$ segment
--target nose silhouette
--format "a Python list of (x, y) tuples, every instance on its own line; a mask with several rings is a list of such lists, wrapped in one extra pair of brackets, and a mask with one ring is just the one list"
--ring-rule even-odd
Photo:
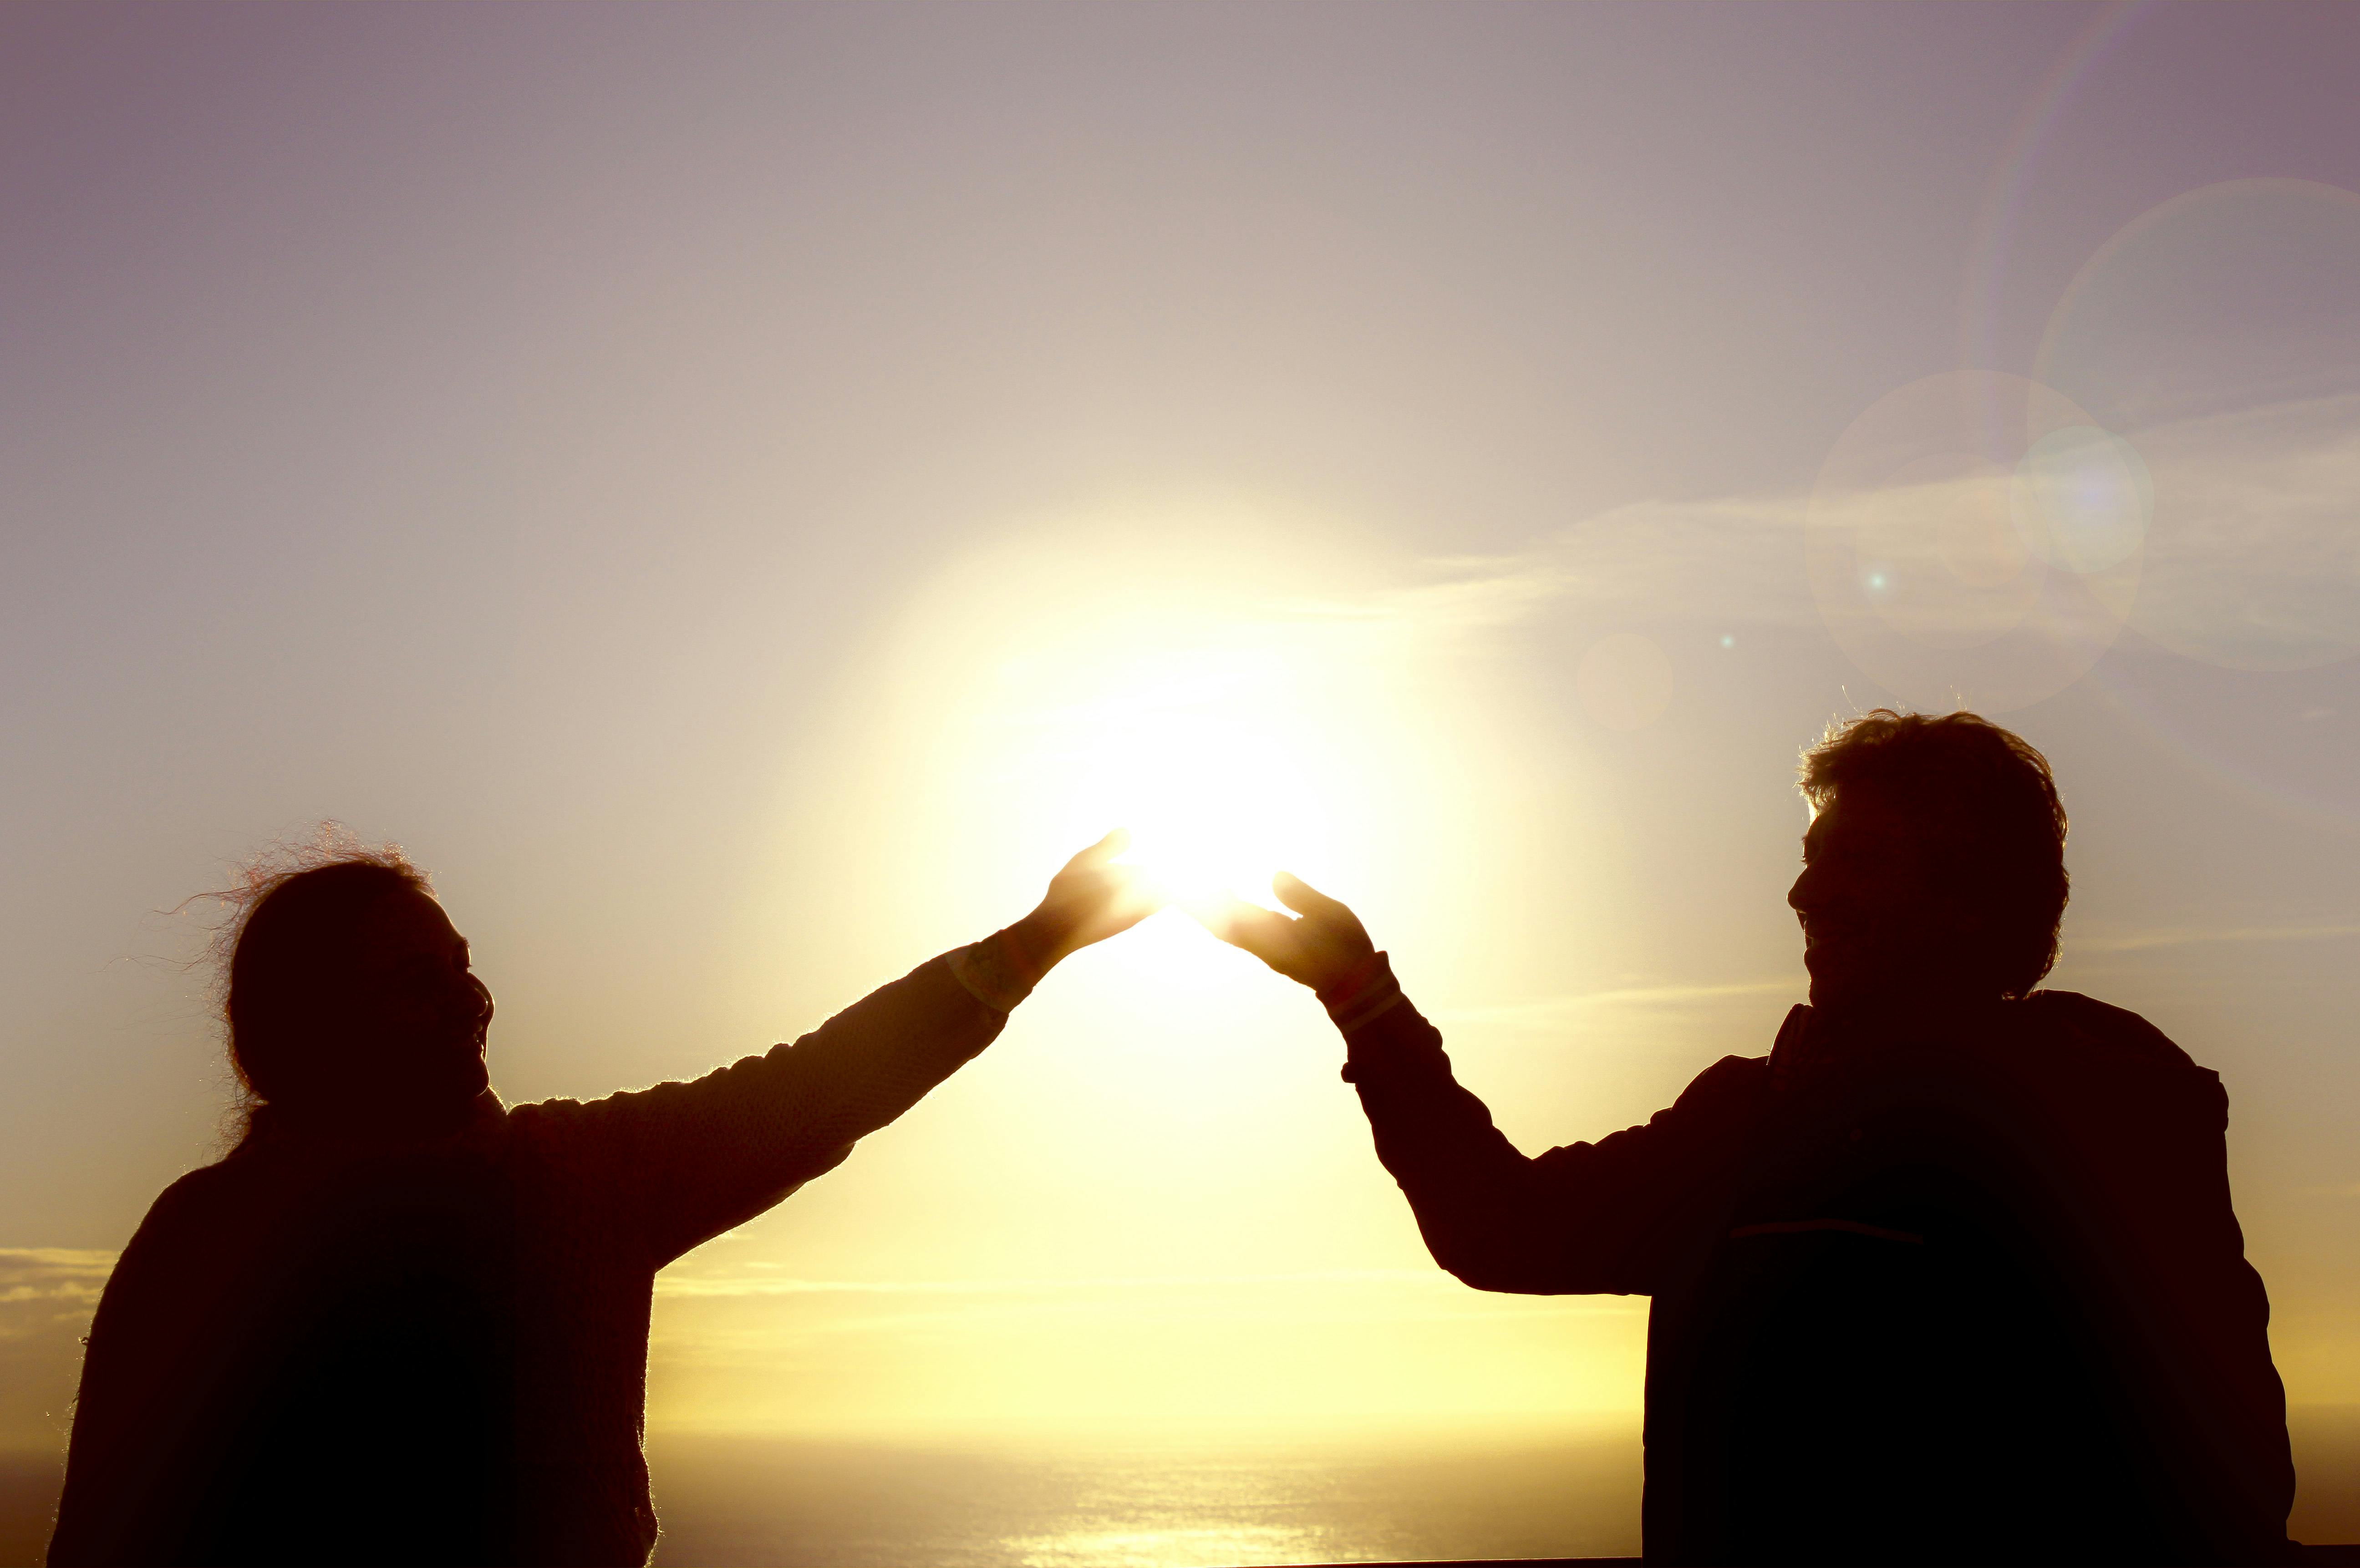
[(1833, 914), (1843, 901), (1846, 891), (1837, 869), (1823, 857), (1806, 864), (1790, 887), (1786, 899), (1799, 920), (1806, 924), (1819, 918)]
[(1786, 901), (1800, 918), (1812, 908), (1819, 885), (1814, 879), (1814, 868), (1807, 865), (1793, 882), (1786, 896)]

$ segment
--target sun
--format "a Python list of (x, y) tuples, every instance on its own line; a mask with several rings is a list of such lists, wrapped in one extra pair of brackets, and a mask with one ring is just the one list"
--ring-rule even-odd
[(1354, 689), (1371, 685), (1368, 659), (1355, 658), (1349, 631), (1317, 616), (1171, 604), (1126, 607), (1058, 626), (1035, 625), (979, 681), (956, 771), (1001, 804), (993, 816), (1023, 840), (1070, 852), (1120, 827), (1131, 835), (1123, 861), (1144, 867), (1183, 909), (1229, 896), (1274, 906), (1272, 877), (1284, 869), (1316, 882), (1351, 860), (1390, 773), (1367, 755), (1389, 735), (1367, 723)]
[[(1281, 571), (1240, 547), (1125, 549), (1059, 535), (1054, 547), (1024, 540), (957, 563), (910, 604), (845, 718), (858, 728), (862, 763), (830, 776), (843, 864), (866, 867), (858, 898), (874, 903), (873, 930), (928, 942), (1006, 915), (1073, 854), (1120, 828), (1131, 836), (1121, 859), (1149, 870), (1178, 907), (1094, 964), (1186, 971), (1200, 990), (1232, 960), (1187, 915), (1223, 894), (1277, 908), (1272, 878), (1284, 870), (1346, 900), (1398, 899), (1457, 867), (1490, 817), (1454, 806), (1470, 782), (1490, 779), (1486, 695), (1465, 682), (1452, 607), (1353, 586), (1353, 562), (1326, 558)], [(922, 901), (886, 892), (926, 888)]]
[(1276, 649), (1218, 646), (1153, 653), (1103, 670), (1105, 692), (1065, 714), (1072, 753), (1084, 759), (1065, 810), (1076, 833), (1087, 836), (1098, 823), (1128, 828), (1132, 841), (1123, 859), (1145, 868), (1183, 906), (1231, 895), (1267, 904), (1275, 872), (1330, 862), (1337, 818), (1350, 800), (1338, 780), (1318, 779), (1326, 738), (1299, 709), (1303, 671)]

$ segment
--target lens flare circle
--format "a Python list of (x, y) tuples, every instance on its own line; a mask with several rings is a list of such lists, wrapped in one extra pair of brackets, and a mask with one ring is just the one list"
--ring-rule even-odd
[[(2131, 625), (2146, 637), (2186, 657), (2235, 670), (2292, 670), (2335, 661), (2360, 652), (2360, 528), (2354, 528), (2351, 497), (2360, 485), (2360, 193), (2307, 180), (2258, 179), (2225, 181), (2183, 193), (2141, 214), (2103, 245), (2068, 287), (2046, 325), (2032, 373), (2092, 413), (2092, 423), (2135, 441), (2145, 463), (2149, 517), (2142, 585)], [(2068, 537), (2102, 553), (2113, 546), (2103, 531)]]
[(2153, 477), (2133, 444), (2092, 425), (2079, 425), (2053, 430), (2034, 442), (2012, 476), (2011, 500), (2016, 533), (2026, 546), (2048, 561), (2086, 576), (2113, 570), (2141, 550), (2153, 513)]
[(1961, 703), (2000, 713), (2049, 697), (2085, 673), (2119, 634), (2136, 598), (2147, 522), (2143, 465), (2130, 446), (2060, 393), (2024, 376), (1965, 370), (1925, 378), (1888, 393), (1856, 419), (1830, 451), (1812, 490), (1804, 532), (1808, 573), (1822, 622), (1862, 671), (1907, 702), (1930, 707)]

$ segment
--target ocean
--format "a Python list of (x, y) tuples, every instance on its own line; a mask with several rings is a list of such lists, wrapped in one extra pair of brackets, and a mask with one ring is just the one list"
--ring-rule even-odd
[(1638, 1551), (1639, 1454), (1634, 1432), (1582, 1433), (1542, 1441), (1221, 1445), (1135, 1442), (1091, 1447), (1018, 1443), (989, 1451), (672, 1437), (651, 1445), (660, 1512), (666, 1525), (658, 1564), (826, 1564), (843, 1568), (922, 1563), (951, 1568), (1207, 1568), (1211, 1565), (1544, 1556), (1632, 1556)]
[[(1635, 1432), (1590, 1432), (1546, 1439), (1234, 1443), (1165, 1442), (853, 1443), (719, 1436), (654, 1436), (649, 1453), (663, 1534), (654, 1561), (664, 1568), (1208, 1568), (1213, 1565), (1487, 1557), (1635, 1554), (1638, 1543), (1639, 1450)], [(47, 1455), (0, 1464), (0, 1565), (38, 1563), (44, 1549), (60, 1470)]]
[[(775, 1438), (663, 1435), (650, 1443), (663, 1534), (655, 1562), (665, 1568), (1209, 1568), (1215, 1565), (1636, 1554), (1638, 1547), (1639, 1454), (1635, 1431), (1598, 1429), (1544, 1437), (1250, 1443), (1192, 1442), (845, 1443)], [(2305, 1541), (2360, 1541), (2360, 1408), (2299, 1407), (2290, 1421), (2302, 1482), (2291, 1532)], [(60, 1471), (54, 1455), (0, 1460), (0, 1568), (39, 1562)]]

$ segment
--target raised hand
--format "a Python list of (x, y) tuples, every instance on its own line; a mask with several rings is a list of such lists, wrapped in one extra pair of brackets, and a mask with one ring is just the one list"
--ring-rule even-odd
[(1119, 829), (1074, 856), (1053, 878), (1041, 902), (1030, 914), (1002, 933), (1008, 958), (1026, 985), (1034, 983), (1066, 954), (1130, 929), (1163, 906), (1167, 898), (1140, 867), (1113, 864), (1128, 844), (1128, 833)]
[(1293, 918), (1233, 898), (1193, 911), (1215, 935), (1255, 955), (1278, 973), (1322, 993), (1329, 993), (1367, 974), (1374, 962), (1373, 945), (1360, 920), (1346, 905), (1314, 889), (1297, 877), (1282, 873), (1273, 882), (1277, 897), (1301, 918)]

